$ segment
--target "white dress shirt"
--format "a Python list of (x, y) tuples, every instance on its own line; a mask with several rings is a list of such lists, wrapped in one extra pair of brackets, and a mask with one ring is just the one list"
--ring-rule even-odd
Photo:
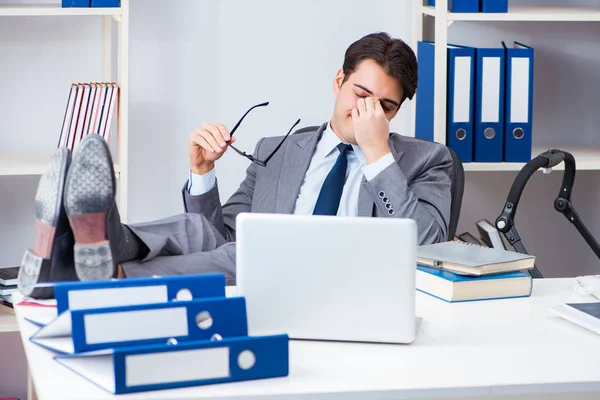
[[(294, 214), (311, 215), (313, 211), (322, 186), (326, 178), (337, 159), (339, 155), (337, 147), (342, 141), (333, 131), (329, 123), (317, 147), (305, 176), (294, 208)], [(365, 155), (358, 145), (352, 145), (353, 151), (347, 153), (348, 163), (346, 173), (346, 179), (337, 215), (342, 216), (358, 216), (358, 198), (363, 176), (369, 181), (394, 162), (392, 154), (388, 153), (372, 164), (366, 165)], [(211, 190), (215, 184), (215, 170), (214, 168), (206, 174), (198, 175), (191, 172), (187, 191), (192, 195), (201, 195)]]

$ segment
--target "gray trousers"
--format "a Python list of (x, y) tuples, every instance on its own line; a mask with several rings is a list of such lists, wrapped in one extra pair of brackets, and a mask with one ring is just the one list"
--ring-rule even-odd
[(208, 220), (200, 214), (186, 213), (155, 221), (131, 225), (127, 226), (143, 241), (150, 251), (146, 258), (142, 260), (134, 260), (120, 263), (127, 277), (138, 277), (158, 275), (185, 275), (215, 273), (225, 273), (227, 285), (235, 285), (235, 271), (236, 246), (234, 242), (228, 242)]

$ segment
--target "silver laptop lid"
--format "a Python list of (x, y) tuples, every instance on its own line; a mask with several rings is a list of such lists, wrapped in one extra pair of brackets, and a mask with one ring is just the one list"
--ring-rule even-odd
[(237, 216), (237, 294), (246, 298), (249, 335), (288, 334), (291, 338), (399, 343), (411, 343), (415, 336), (415, 279), (417, 236), (416, 224), (412, 219), (314, 216), (244, 213)]

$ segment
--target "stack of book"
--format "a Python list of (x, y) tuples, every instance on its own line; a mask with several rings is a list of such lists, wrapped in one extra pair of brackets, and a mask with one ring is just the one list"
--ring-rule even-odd
[(118, 111), (119, 93), (119, 86), (115, 83), (82, 83), (72, 84), (69, 94), (58, 144), (59, 147), (67, 147), (73, 151), (83, 137), (91, 133), (95, 133), (100, 135), (109, 143), (113, 117), (116, 109)]
[(530, 296), (532, 287), (532, 278), (526, 271), (534, 267), (535, 256), (482, 246), (471, 243), (456, 241), (450, 241), (436, 244), (421, 246), (417, 249), (417, 262), (416, 287), (420, 291), (449, 302), (481, 300)]
[(0, 268), (0, 304), (12, 307), (12, 293), (17, 292), (17, 282), (19, 267), (10, 267), (6, 268)]

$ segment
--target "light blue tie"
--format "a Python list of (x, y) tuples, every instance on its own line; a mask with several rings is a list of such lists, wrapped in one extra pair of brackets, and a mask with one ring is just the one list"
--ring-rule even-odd
[(343, 189), (345, 182), (347, 167), (347, 152), (352, 150), (352, 146), (349, 144), (340, 143), (337, 147), (340, 153), (335, 163), (326, 178), (320, 192), (312, 215), (337, 215), (338, 210)]

